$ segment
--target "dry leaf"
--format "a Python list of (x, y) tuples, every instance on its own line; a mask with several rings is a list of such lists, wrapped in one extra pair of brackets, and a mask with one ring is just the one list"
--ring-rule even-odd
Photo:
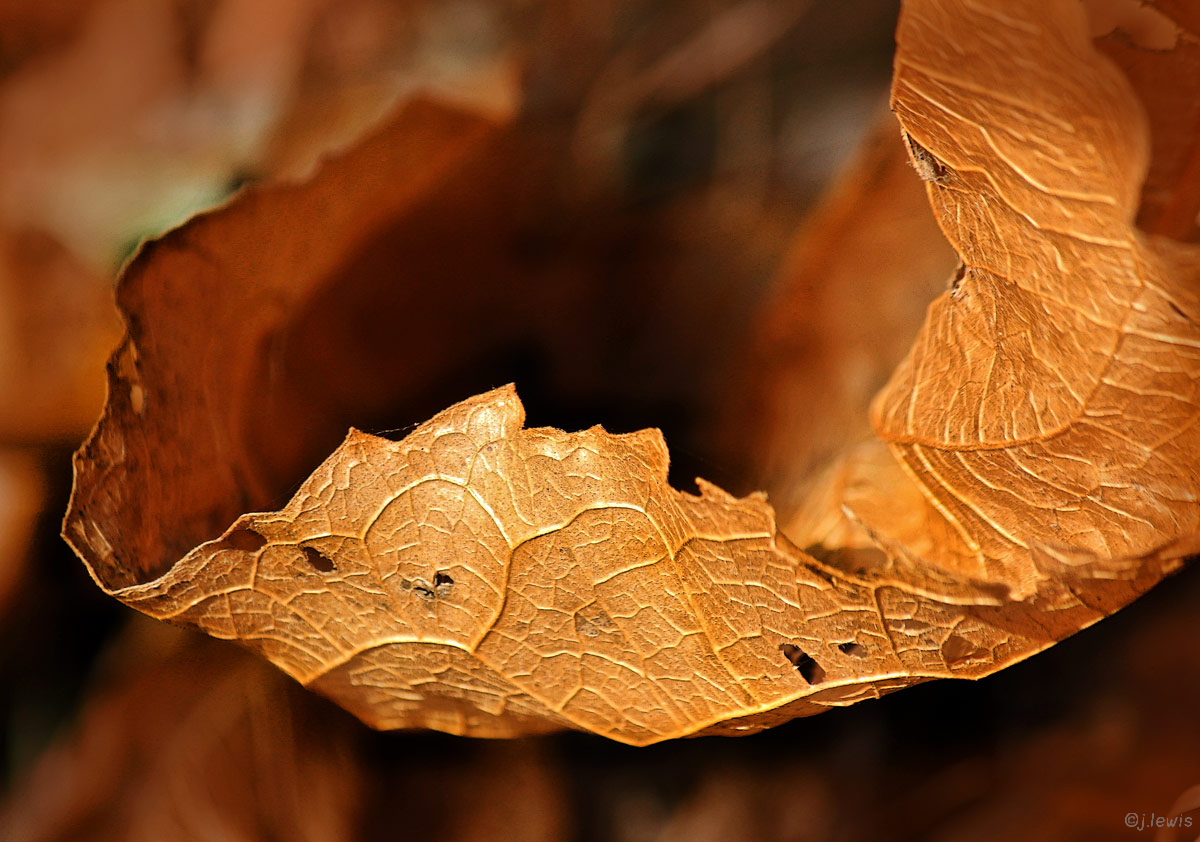
[[(877, 403), (876, 426), (887, 442), (843, 467), (843, 499), (880, 547), (814, 558), (790, 546), (761, 496), (737, 500), (705, 482), (696, 498), (666, 484), (667, 454), (660, 435), (525, 429), (515, 391), (499, 389), (455, 405), (397, 442), (353, 431), (280, 511), (237, 515), (264, 505), (311, 442), (274, 409), (252, 418), (275, 398), (271, 380), (245, 353), (261, 347), (358, 243), (379, 235), (385, 216), (402, 215), (464, 171), (490, 131), (464, 116), (419, 107), (303, 188), (260, 192), (182, 229), (144, 252), (121, 287), (131, 335), (110, 369), (110, 403), (96, 432), (77, 458), (77, 486), (64, 531), (102, 588), (146, 613), (240, 641), (377, 727), (424, 727), (492, 737), (574, 726), (637, 745), (688, 734), (745, 732), (939, 676), (980, 677), (1037, 651), (1134, 599), (1196, 545), (1197, 357), (1195, 254), (1184, 246), (1143, 237), (1131, 224), (1148, 153), (1141, 113), (1125, 79), (1092, 49), (1081, 9), (1071, 3), (971, 7), (931, 1), (910, 3), (901, 21), (894, 102), (942, 226), (965, 264), (954, 290), (935, 303), (917, 344)], [(238, 226), (270, 211), (287, 221), (263, 243)], [(176, 313), (171, 290), (204, 288), (200, 314)], [(329, 231), (316, 243), (295, 234), (318, 224)], [(381, 208), (361, 206), (372, 192), (384, 196)]]
[[(222, 531), (239, 512), (272, 504), (277, 488), (292, 483), (292, 465), (309, 457), (313, 438), (327, 448), (323, 407), (296, 405), (280, 362), (285, 343), (313, 343), (307, 328), (289, 336), (288, 328), (332, 274), (362, 271), (351, 262), (363, 244), (388, 234), (385, 225), (415, 209), (497, 133), (494, 122), (417, 102), (394, 123), (357, 146), (354, 157), (329, 163), (318, 183), (250, 190), (233, 206), (203, 217), (147, 246), (121, 282), (117, 301), (131, 317), (128, 338), (109, 366), (113, 387), (106, 413), (138, 421), (141, 431), (130, 436), (106, 422), (84, 449), (121, 467), (88, 491), (81, 482), (77, 503), (87, 508), (98, 531), (88, 538), (111, 563), (112, 542), (118, 542), (134, 566), (122, 572), (110, 564), (106, 572), (131, 582), (155, 576), (193, 545)], [(312, 350), (313, 365), (354, 341), (352, 317), (342, 328), (349, 339)], [(166, 329), (181, 298), (195, 307), (177, 327)], [(140, 487), (149, 498), (112, 492), (110, 482)], [(436, 324), (411, 331), (415, 348), (435, 334)], [(154, 499), (158, 515), (144, 518), (144, 499)], [(406, 155), (396, 156), (389, 151), (402, 139)], [(209, 344), (213, 332), (225, 333), (220, 344)], [(306, 424), (287, 423), (298, 414), (306, 414)], [(307, 208), (308, 219), (297, 217), (292, 208)], [(121, 524), (109, 539), (105, 524)]]
[[(1030, 4), (998, 12), (931, 3), (912, 5), (901, 18), (893, 101), (943, 229), (965, 265), (951, 290), (935, 301), (914, 347), (874, 405), (873, 422), (897, 461), (874, 459), (861, 478), (889, 494), (856, 493), (846, 501), (882, 546), (950, 576), (1008, 583), (1014, 598), (1025, 599), (1042, 590), (1047, 609), (1077, 605), (1072, 579), (1145, 575), (1200, 547), (1197, 458), (1200, 453), (1200, 305), (1196, 283), (1200, 268), (1196, 250), (1141, 234), (1132, 223), (1149, 154), (1145, 119), (1123, 75), (1090, 47), (1082, 9), (1074, 4)], [(1004, 49), (972, 34), (992, 26)], [(1059, 56), (1054, 62), (1030, 63), (1024, 56)]]
[[(465, 401), (422, 425), (399, 443), (354, 431), (279, 514), (243, 517), (219, 540), (203, 544), (154, 581), (113, 589), (116, 596), (152, 616), (184, 622), (255, 647), (303, 683), (330, 695), (377, 728), (424, 727), (483, 736), (508, 736), (575, 725), (636, 744), (707, 730), (747, 731), (831, 704), (846, 704), (910, 681), (908, 673), (948, 674), (984, 643), (969, 630), (949, 636), (955, 655), (893, 647), (873, 591), (836, 580), (777, 541), (770, 509), (761, 499), (737, 500), (706, 484), (699, 499), (673, 491), (666, 484), (666, 449), (654, 431), (615, 437), (597, 428), (574, 436), (550, 430), (522, 430), (523, 412), (511, 388)], [(104, 583), (114, 558), (94, 562), (93, 573)], [(72, 522), (92, 527), (84, 507)]]
[[(150, 616), (186, 623), (254, 647), (303, 683), (329, 695), (377, 728), (426, 727), (481, 736), (510, 736), (573, 725), (637, 745), (698, 732), (727, 733), (754, 730), (831, 705), (845, 705), (930, 676), (978, 675), (1028, 653), (1028, 642), (972, 621), (964, 612), (908, 592), (850, 580), (793, 549), (775, 531), (771, 510), (762, 499), (737, 500), (704, 483), (700, 498), (667, 487), (665, 445), (654, 431), (615, 436), (597, 428), (578, 434), (522, 429), (523, 412), (511, 388), (464, 401), (417, 428), (400, 443), (354, 431), (280, 513), (241, 517), (221, 539), (203, 544), (154, 581), (109, 590)], [(99, 582), (111, 573), (112, 556), (92, 566)], [(84, 508), (72, 523), (89, 525)]]

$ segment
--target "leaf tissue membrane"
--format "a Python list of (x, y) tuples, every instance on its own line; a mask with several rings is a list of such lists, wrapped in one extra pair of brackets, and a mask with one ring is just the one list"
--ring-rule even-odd
[[(1119, 66), (1093, 43), (1085, 8), (1076, 2), (961, 3), (914, 0), (900, 16), (892, 105), (942, 231), (961, 260), (953, 285), (931, 305), (923, 328), (869, 412), (877, 439), (847, 443), (800, 503), (782, 531), (764, 494), (739, 499), (701, 480), (697, 496), (670, 488), (662, 435), (528, 428), (514, 387), (499, 388), (454, 404), (396, 441), (352, 430), (281, 508), (275, 501), (288, 473), (341, 432), (333, 415), (289, 392), (268, 360), (283, 342), (354, 346), (354, 325), (323, 325), (324, 336), (288, 330), (378, 243), (473, 195), (506, 195), (483, 178), (511, 148), (514, 127), (433, 103), (416, 102), (304, 184), (255, 189), (148, 246), (125, 273), (119, 295), (129, 334), (109, 367), (109, 401), (100, 423), (76, 458), (76, 485), (64, 532), (102, 589), (146, 614), (240, 642), (377, 728), (424, 728), (496, 738), (574, 727), (635, 745), (695, 734), (750, 732), (938, 677), (979, 678), (1031, 655), (1131, 602), (1200, 547), (1200, 314), (1198, 253), (1176, 221), (1190, 188), (1165, 196), (1161, 173), (1180, 171), (1178, 139), (1156, 140), (1162, 110), (1147, 106), (1141, 54)], [(327, 382), (366, 388), (358, 406), (368, 412), (386, 374), (397, 390), (436, 379), (446, 354), (423, 354), (447, 331), (435, 326), (410, 338), (397, 359), (432, 363), (361, 368), (333, 347)], [(456, 299), (461, 290), (422, 287), (423, 266), (411, 251), (403, 287)], [(487, 352), (499, 327), (446, 343)], [(1154, 233), (1134, 222), (1166, 215), (1176, 222)]]

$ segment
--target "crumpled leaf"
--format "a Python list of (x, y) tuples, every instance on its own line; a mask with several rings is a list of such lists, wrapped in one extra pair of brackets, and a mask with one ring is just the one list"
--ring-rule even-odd
[[(387, 225), (416, 209), (497, 134), (494, 121), (419, 101), (356, 148), (354, 157), (329, 163), (321, 180), (303, 185), (254, 188), (235, 203), (149, 244), (122, 279), (117, 302), (130, 317), (127, 338), (110, 363), (110, 391), (106, 415), (137, 421), (129, 431), (103, 420), (83, 450), (93, 455), (80, 462), (75, 506), (86, 510), (87, 543), (98, 549), (108, 575), (129, 583), (156, 574), (197, 543), (222, 531), (240, 511), (273, 505), (275, 488), (293, 481), (287, 467), (326, 443), (329, 433), (325, 407), (299, 405), (289, 387), (293, 373), (280, 365), (285, 345), (311, 342), (307, 328), (294, 337), (288, 330), (330, 277), (362, 270), (350, 263), (365, 243), (388, 236)], [(335, 349), (351, 346), (356, 322), (348, 317), (341, 337), (326, 330), (319, 355), (314, 348), (312, 367), (340, 362)], [(430, 347), (436, 324), (409, 332), (411, 347)], [(194, 307), (178, 329), (167, 329), (180, 299)], [(104, 461), (114, 465), (95, 486), (86, 478)], [(157, 515), (145, 518), (143, 492), (156, 502)], [(397, 137), (404, 137), (405, 156), (387, 154)], [(132, 566), (121, 569), (111, 554), (115, 544)], [(296, 413), (307, 413), (306, 424), (285, 424)], [(120, 491), (127, 483), (142, 490), (136, 497)], [(193, 453), (215, 454), (219, 458), (195, 460)], [(224, 332), (220, 343), (210, 342), (215, 330)], [(264, 221), (262, 227), (247, 225), (247, 217)], [(284, 226), (275, 223), (299, 207)]]
[[(1172, 241), (1144, 236), (1132, 223), (1149, 154), (1145, 120), (1124, 76), (1091, 48), (1081, 7), (1068, 4), (1023, 6), (1025, 20), (947, 4), (915, 5), (901, 20), (893, 102), (945, 233), (964, 261), (951, 290), (935, 301), (912, 350), (875, 402), (872, 422), (897, 461), (872, 459), (860, 477), (885, 495), (864, 491), (846, 499), (856, 518), (898, 558), (916, 559), (950, 576), (1008, 583), (1011, 597), (1022, 601), (1039, 592), (1055, 608), (1072, 604), (1071, 580), (1136, 576), (1199, 549), (1196, 454), (1200, 452), (1200, 345), (1197, 252)], [(1023, 58), (1041, 50), (1072, 59), (1072, 73), (1053, 62), (1033, 64)], [(989, 25), (1004, 35), (1005, 50), (969, 34)]]
[(280, 513), (241, 517), (223, 537), (200, 546), (156, 580), (113, 590), (114, 595), (149, 615), (197, 626), (218, 637), (236, 638), (262, 652), (298, 680), (334, 698), (377, 728), (418, 727), (495, 737), (575, 726), (636, 744), (703, 731), (744, 731), (879, 693), (921, 677), (971, 669), (987, 642), (968, 626), (922, 641), (928, 649), (894, 643), (900, 633), (911, 638), (923, 606), (905, 598), (902, 619), (887, 616), (893, 600), (831, 574), (776, 535), (771, 510), (760, 497), (738, 500), (705, 483), (698, 498), (668, 488), (666, 446), (653, 430), (616, 437), (598, 428), (572, 435), (550, 430), (522, 430), (523, 411), (511, 387), (467, 400), (420, 426), (400, 443), (354, 431)]
[[(330, 243), (311, 245), (285, 226), (266, 242), (238, 242), (238, 207), (200, 219), (143, 253), (122, 285), (131, 335), (111, 367), (110, 403), (96, 432), (77, 458), (77, 485), (64, 532), (103, 588), (141, 611), (240, 641), (377, 727), (420, 727), (498, 737), (573, 726), (637, 745), (689, 734), (745, 732), (939, 676), (981, 677), (1039, 650), (1129, 602), (1197, 547), (1197, 255), (1188, 247), (1143, 235), (1132, 225), (1149, 148), (1142, 113), (1124, 77), (1092, 49), (1082, 11), (1071, 2), (966, 6), (929, 0), (908, 5), (901, 21), (893, 103), (943, 229), (964, 262), (952, 291), (935, 302), (917, 343), (877, 402), (873, 420), (885, 444), (851, 453), (828, 488), (857, 543), (826, 542), (802, 552), (776, 529), (774, 512), (759, 495), (739, 500), (702, 481), (698, 498), (668, 487), (666, 446), (653, 430), (625, 435), (523, 428), (523, 411), (511, 388), (458, 403), (396, 442), (354, 430), (279, 511), (235, 515), (271, 498), (267, 471), (279, 442), (244, 435), (265, 396), (244, 348), (267, 346), (276, 324), (332, 271), (338, 251), (382, 226), (382, 211), (358, 228), (364, 161), (374, 190), (393, 183), (392, 167), (424, 179), (390, 202), (403, 209), (470, 158), (489, 133), (464, 118), (414, 111), (306, 187), (249, 196), (285, 216), (290, 198), (305, 197), (306, 226), (328, 204)], [(188, 273), (187, 285), (210, 284), (213, 304), (196, 322), (172, 312), (169, 278)], [(285, 424), (271, 430), (284, 443), (295, 432)], [(389, 142), (407, 151), (397, 166)], [(294, 289), (279, 280), (295, 267)], [(189, 459), (178, 442), (206, 455)]]
[(702, 481), (700, 498), (674, 491), (666, 484), (666, 446), (653, 430), (616, 437), (598, 428), (574, 435), (552, 430), (522, 430), (523, 410), (510, 387), (464, 401), (417, 428), (400, 443), (354, 430), (281, 512), (240, 517), (222, 538), (199, 546), (157, 580), (115, 589), (114, 595), (145, 613), (238, 640), (259, 651), (301, 682), (337, 700), (376, 728), (423, 727), (493, 738), (575, 726), (638, 745), (690, 733), (753, 731), (791, 717), (849, 703), (928, 677), (992, 671), (1000, 659), (1026, 654), (1027, 641), (1001, 634), (942, 603), (852, 580), (795, 550), (775, 531), (772, 511), (760, 497), (737, 500)]

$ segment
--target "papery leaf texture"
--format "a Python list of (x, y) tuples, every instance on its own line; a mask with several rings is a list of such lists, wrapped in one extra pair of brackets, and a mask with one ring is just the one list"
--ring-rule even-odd
[[(1084, 7), (1075, 2), (912, 0), (900, 16), (892, 104), (939, 223), (962, 263), (870, 413), (878, 440), (846, 448), (810, 493), (815, 519), (784, 534), (765, 495), (737, 498), (701, 480), (698, 496), (670, 488), (662, 435), (526, 428), (516, 389), (505, 386), (456, 403), (396, 441), (354, 429), (280, 507), (274, 495), (328, 431), (302, 435), (303, 402), (272, 399), (270, 351), (296, 313), (369, 260), (348, 259), (387, 232), (407, 231), (435, 211), (485, 193), (508, 127), (428, 102), (408, 107), (374, 137), (329, 164), (307, 184), (254, 190), (147, 247), (124, 275), (120, 298), (130, 333), (110, 367), (109, 406), (76, 460), (77, 482), (64, 532), (103, 589), (146, 614), (239, 641), (377, 728), (424, 728), (497, 738), (573, 727), (637, 745), (693, 734), (744, 733), (939, 677), (979, 678), (1031, 655), (1131, 602), (1199, 548), (1200, 314), (1197, 248), (1135, 226), (1152, 151), (1147, 111), (1125, 74), (1093, 45)], [(421, 266), (413, 259), (404, 282), (421, 286)], [(311, 332), (286, 334), (294, 344), (319, 341)]]

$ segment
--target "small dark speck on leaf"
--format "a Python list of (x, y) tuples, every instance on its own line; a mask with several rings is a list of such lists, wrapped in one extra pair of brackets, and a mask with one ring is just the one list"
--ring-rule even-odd
[(951, 297), (957, 299), (963, 294), (960, 290), (961, 283), (966, 276), (967, 272), (966, 265), (960, 262), (957, 267), (951, 281), (950, 288), (950, 293)]
[(1168, 300), (1169, 307), (1179, 316), (1190, 323), (1195, 323), (1193, 319), (1190, 317), (1173, 301)]

